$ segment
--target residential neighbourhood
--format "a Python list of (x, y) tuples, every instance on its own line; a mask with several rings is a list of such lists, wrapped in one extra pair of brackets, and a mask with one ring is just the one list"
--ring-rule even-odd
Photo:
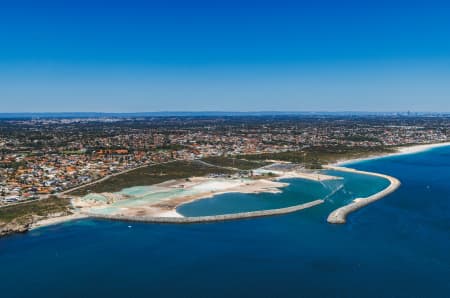
[(311, 147), (315, 148), (328, 147), (336, 148), (347, 147), (388, 147), (412, 144), (422, 144), (448, 141), (449, 117), (400, 117), (392, 116), (380, 118), (362, 117), (164, 117), (142, 118), (78, 118), (56, 119), (7, 119), (0, 121), (0, 204), (9, 204), (43, 197), (70, 189), (115, 174), (141, 166), (175, 160), (191, 160), (214, 156), (229, 156), (296, 151)]

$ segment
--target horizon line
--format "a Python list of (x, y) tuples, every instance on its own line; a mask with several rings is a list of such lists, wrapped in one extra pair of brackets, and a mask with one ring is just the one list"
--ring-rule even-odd
[(412, 111), (408, 110), (398, 111), (386, 111), (348, 110), (337, 111), (317, 110), (303, 111), (269, 110), (249, 111), (227, 110), (191, 110), (187, 111), (179, 110), (163, 110), (161, 111), (129, 112), (110, 112), (104, 111), (100, 112), (96, 111), (67, 111), (55, 112), (51, 111), (47, 112), (0, 112), (0, 115), (4, 116), (21, 115), (58, 115), (71, 114), (84, 115), (88, 114), (109, 115), (135, 115), (168, 114), (406, 114), (410, 115), (429, 114), (434, 114), (438, 115), (450, 114), (450, 112), (444, 111)]

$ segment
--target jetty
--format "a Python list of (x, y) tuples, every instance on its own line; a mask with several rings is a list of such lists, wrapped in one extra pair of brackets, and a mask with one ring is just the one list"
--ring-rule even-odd
[(364, 198), (357, 198), (351, 203), (345, 206), (339, 208), (330, 213), (327, 219), (328, 222), (334, 224), (342, 224), (346, 223), (346, 219), (349, 214), (358, 210), (374, 202), (383, 198), (393, 192), (400, 187), (401, 184), (399, 180), (393, 177), (384, 174), (362, 171), (345, 167), (327, 166), (328, 169), (355, 173), (375, 176), (380, 177), (387, 179), (390, 183), (388, 187), (377, 193), (368, 197)]
[(324, 200), (317, 200), (306, 203), (283, 208), (238, 213), (219, 215), (191, 217), (168, 217), (146, 216), (111, 215), (99, 214), (87, 212), (86, 215), (92, 218), (101, 219), (135, 222), (154, 223), (166, 223), (181, 224), (200, 223), (224, 221), (242, 219), (261, 217), (279, 215), (291, 213), (313, 207), (324, 203)]

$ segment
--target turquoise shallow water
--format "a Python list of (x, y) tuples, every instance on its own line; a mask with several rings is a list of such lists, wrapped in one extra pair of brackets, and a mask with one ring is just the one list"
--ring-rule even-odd
[(289, 183), (289, 186), (282, 188), (282, 193), (276, 194), (269, 193), (251, 194), (234, 193), (221, 195), (208, 199), (199, 200), (188, 204), (183, 205), (177, 208), (177, 212), (185, 216), (200, 216), (232, 213), (281, 208), (300, 204), (319, 199), (325, 199), (325, 203), (330, 210), (349, 203), (355, 198), (362, 197), (366, 197), (380, 191), (389, 185), (389, 180), (374, 176), (329, 170), (324, 173), (343, 178), (338, 180), (331, 180), (320, 182), (302, 179), (286, 179), (281, 181)]
[[(212, 191), (220, 191), (229, 188), (232, 182), (236, 188), (241, 183), (245, 182), (245, 179), (219, 179), (219, 178), (212, 181), (208, 181), (193, 185), (188, 188), (173, 188), (165, 186), (138, 186), (124, 189), (115, 194), (128, 196), (127, 200), (119, 200), (104, 207), (101, 206), (92, 208), (89, 212), (94, 213), (108, 215), (120, 212), (120, 209), (124, 207), (130, 207), (143, 206), (167, 200), (173, 198), (186, 196), (190, 196), (202, 193), (208, 193)], [(105, 196), (101, 194), (89, 194), (84, 197), (84, 199), (104, 202), (107, 200)]]
[[(323, 205), (288, 215), (218, 223), (184, 225), (150, 224), (135, 224), (107, 221), (83, 220), (40, 229), (29, 233), (0, 239), (0, 297), (231, 297), (450, 297), (450, 148), (446, 147), (419, 154), (375, 160), (352, 165), (359, 169), (385, 173), (399, 178), (403, 184), (395, 193), (351, 215), (347, 225), (331, 225), (326, 223), (326, 217), (333, 208), (370, 187), (377, 187), (372, 183), (358, 182), (352, 187), (348, 184), (344, 189), (348, 194), (337, 194)], [(305, 189), (304, 180), (292, 183), (290, 202), (302, 199), (298, 195)], [(211, 210), (219, 210), (222, 203), (214, 204)]]

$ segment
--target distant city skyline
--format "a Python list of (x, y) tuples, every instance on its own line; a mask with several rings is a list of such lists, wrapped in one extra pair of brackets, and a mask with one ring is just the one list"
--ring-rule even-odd
[(279, 111), (450, 112), (450, 20), (448, 16), (450, 5), (441, 1), (316, 1), (225, 1), (162, 1), (66, 1), (44, 0), (38, 2), (26, 0), (0, 4), (0, 35), (2, 39), (0, 50), (0, 113), (45, 112), (110, 112), (114, 113), (182, 111)]

